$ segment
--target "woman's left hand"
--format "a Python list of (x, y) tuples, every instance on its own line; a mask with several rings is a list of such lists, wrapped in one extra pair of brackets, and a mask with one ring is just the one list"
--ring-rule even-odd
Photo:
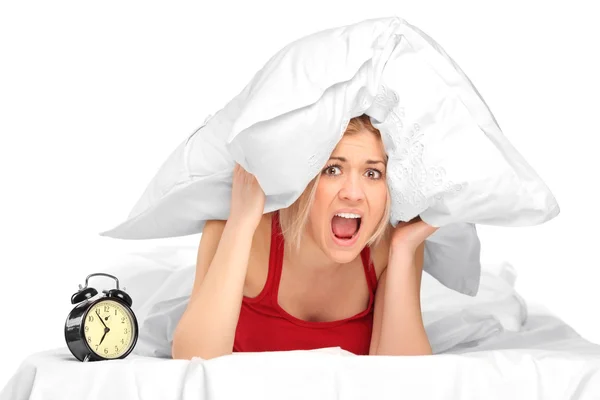
[(434, 227), (421, 220), (420, 215), (407, 222), (399, 222), (397, 226), (393, 229), (391, 239), (391, 246), (390, 250), (404, 252), (410, 252), (410, 254), (414, 254), (416, 250), (425, 240), (427, 238), (440, 228), (438, 227)]

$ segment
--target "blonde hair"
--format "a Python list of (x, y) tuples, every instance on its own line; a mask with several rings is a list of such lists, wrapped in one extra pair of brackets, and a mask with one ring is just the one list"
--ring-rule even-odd
[[(313, 204), (321, 173), (318, 173), (309, 183), (303, 192), (295, 202), (286, 208), (279, 210), (279, 220), (284, 240), (286, 252), (291, 252), (295, 246), (296, 250), (299, 250), (302, 236), (306, 226), (311, 208)], [(387, 198), (384, 213), (374, 233), (368, 241), (366, 246), (377, 246), (381, 240), (389, 235), (391, 226), (389, 223), (391, 204), (390, 190), (386, 190)], [(371, 124), (369, 116), (365, 114), (352, 118), (349, 122), (344, 135), (350, 135), (357, 134), (363, 131), (371, 132), (381, 138), (380, 131)]]

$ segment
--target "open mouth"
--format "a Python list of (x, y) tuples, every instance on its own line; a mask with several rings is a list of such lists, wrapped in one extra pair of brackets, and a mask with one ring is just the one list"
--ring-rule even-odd
[(342, 242), (349, 242), (356, 238), (360, 230), (362, 218), (346, 218), (338, 216), (334, 216), (331, 221), (331, 228), (333, 236), (337, 239)]

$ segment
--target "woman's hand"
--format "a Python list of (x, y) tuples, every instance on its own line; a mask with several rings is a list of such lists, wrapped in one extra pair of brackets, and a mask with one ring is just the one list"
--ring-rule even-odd
[(233, 173), (233, 178), (230, 217), (228, 218), (238, 224), (248, 226), (252, 229), (256, 229), (264, 213), (265, 199), (265, 195), (256, 178), (253, 174), (246, 171), (236, 162)]
[(393, 230), (391, 240), (390, 250), (396, 252), (407, 252), (413, 255), (418, 247), (420, 245), (432, 234), (440, 228), (438, 227), (434, 227), (421, 220), (420, 215), (407, 222), (399, 222), (397, 226)]

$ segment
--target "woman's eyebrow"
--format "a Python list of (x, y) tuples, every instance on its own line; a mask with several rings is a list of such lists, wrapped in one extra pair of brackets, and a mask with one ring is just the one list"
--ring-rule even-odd
[[(384, 165), (385, 167), (385, 163), (383, 161), (379, 160), (369, 160), (371, 159), (365, 161), (366, 164), (375, 164), (380, 163)], [(345, 157), (341, 157), (333, 156), (328, 159), (333, 160), (338, 160), (343, 162), (347, 162), (347, 160)]]

